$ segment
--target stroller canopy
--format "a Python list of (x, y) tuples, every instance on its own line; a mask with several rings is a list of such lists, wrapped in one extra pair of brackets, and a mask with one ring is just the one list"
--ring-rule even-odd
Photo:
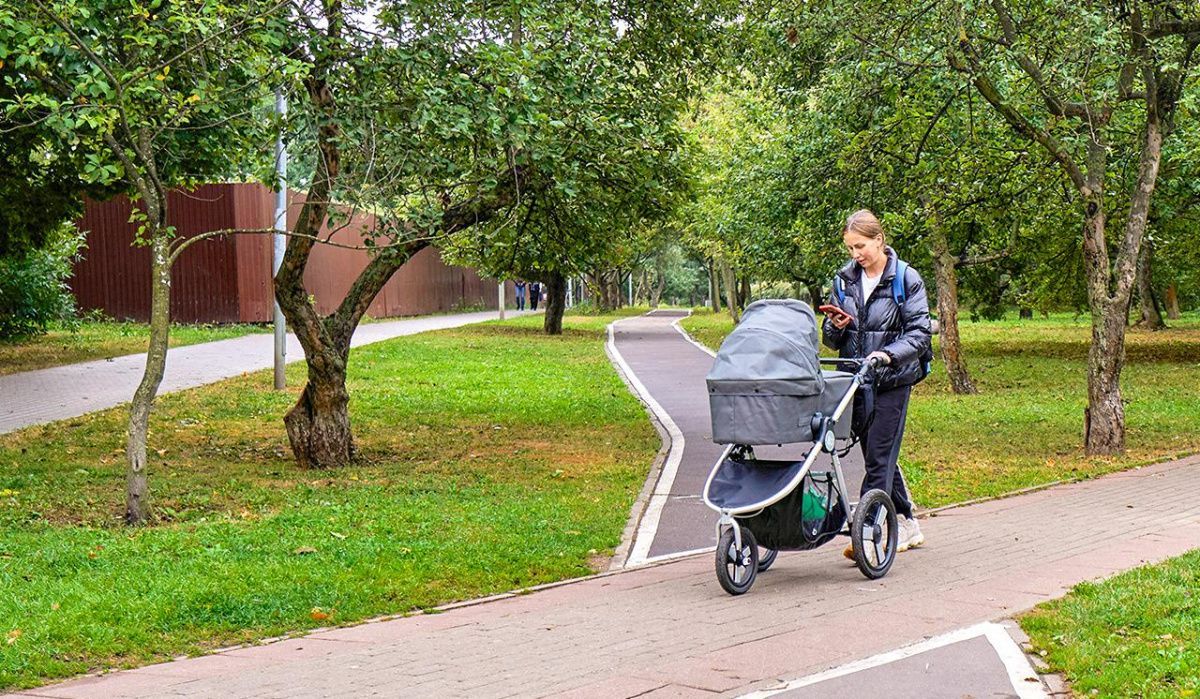
[(776, 395), (809, 396), (820, 394), (824, 383), (818, 360), (818, 337), (815, 315), (808, 304), (790, 298), (755, 301), (745, 309), (740, 322), (723, 342), (707, 378), (710, 394), (742, 394), (752, 385), (752, 392), (768, 392)]

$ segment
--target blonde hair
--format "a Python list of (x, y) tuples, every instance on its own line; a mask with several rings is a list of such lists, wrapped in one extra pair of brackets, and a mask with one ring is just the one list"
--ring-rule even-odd
[(843, 233), (851, 232), (872, 239), (884, 239), (884, 231), (880, 222), (873, 212), (867, 209), (861, 209), (851, 214), (847, 219)]

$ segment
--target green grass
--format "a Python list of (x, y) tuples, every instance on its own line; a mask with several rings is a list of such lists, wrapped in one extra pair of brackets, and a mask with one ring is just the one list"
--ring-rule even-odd
[(1079, 696), (1163, 698), (1200, 696), (1200, 549), (1164, 563), (1132, 570), (1100, 583), (1084, 583), (1075, 587), (1067, 597), (1043, 604), (1020, 618), (1020, 623), (1053, 671), (1063, 673)]
[(289, 368), (289, 391), (272, 392), (269, 372), (262, 372), (161, 398), (152, 419), (150, 482), (159, 521), (134, 532), (121, 527), (124, 413), (117, 409), (0, 437), (0, 689), (26, 687), (94, 669), (131, 666), (321, 626), (401, 613), (589, 573), (604, 564), (618, 542), (631, 506), (660, 443), (643, 410), (614, 373), (604, 355), (605, 326), (613, 317), (567, 317), (560, 339), (540, 334), (541, 316), (418, 335), (354, 349), (350, 366), (351, 415), (361, 455), (357, 465), (331, 472), (301, 471), (291, 461), (280, 417), (294, 401), (303, 380), (303, 365)]
[[(1038, 320), (962, 323), (961, 332), (966, 360), (981, 393), (962, 397), (951, 392), (944, 372), (935, 361), (934, 373), (914, 390), (900, 462), (918, 505), (929, 508), (1063, 480), (1084, 478), (1200, 451), (1200, 323), (1200, 314), (1190, 313), (1167, 330), (1155, 333), (1131, 329), (1127, 334), (1127, 364), (1122, 378), (1127, 420), (1127, 454), (1116, 458), (1088, 458), (1082, 452), (1083, 411), (1086, 406), (1086, 366), (1090, 335), (1089, 319), (1062, 315)], [(682, 326), (705, 345), (716, 348), (732, 326), (728, 316), (702, 312), (685, 319)]]
[[(149, 335), (149, 325), (144, 323), (111, 321), (81, 321), (76, 329), (56, 324), (46, 334), (15, 341), (0, 341), (0, 375), (45, 368), (92, 360), (146, 352)], [(204, 324), (196, 325), (176, 324), (171, 328), (169, 345), (175, 347), (231, 338), (253, 333), (269, 332), (271, 327), (264, 325), (234, 324)]]

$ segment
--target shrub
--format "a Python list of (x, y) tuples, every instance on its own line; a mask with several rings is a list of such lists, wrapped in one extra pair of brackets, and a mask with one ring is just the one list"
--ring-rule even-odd
[(9, 339), (44, 333), (51, 322), (72, 319), (75, 310), (74, 301), (66, 281), (72, 273), (72, 267), (83, 244), (83, 236), (71, 226), (64, 226), (53, 234), (45, 247), (0, 259), (0, 339)]

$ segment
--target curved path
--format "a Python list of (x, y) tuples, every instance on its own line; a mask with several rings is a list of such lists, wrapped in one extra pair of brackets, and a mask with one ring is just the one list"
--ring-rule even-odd
[[(654, 482), (640, 509), (640, 517), (623, 568), (703, 550), (711, 550), (716, 544), (715, 524), (718, 516), (702, 502), (701, 494), (708, 475), (724, 447), (713, 442), (705, 378), (714, 360), (712, 351), (692, 341), (678, 325), (686, 311), (655, 311), (648, 314), (615, 322), (610, 327), (609, 353), (637, 395), (647, 405), (669, 437), (670, 448), (661, 470), (651, 476)], [(841, 460), (853, 500), (863, 475), (861, 455), (857, 447)], [(805, 449), (800, 445), (755, 449), (761, 458), (802, 458)]]

